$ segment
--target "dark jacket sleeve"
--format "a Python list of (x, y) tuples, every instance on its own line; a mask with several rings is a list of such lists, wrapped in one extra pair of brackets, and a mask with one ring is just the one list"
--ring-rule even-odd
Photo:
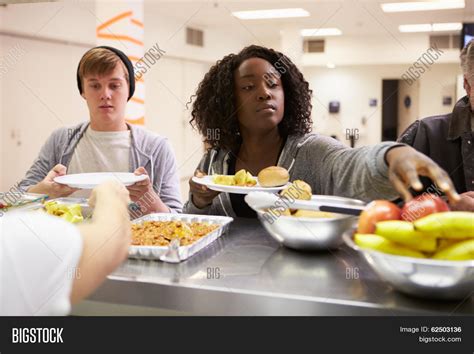
[(420, 120), (417, 120), (409, 126), (400, 136), (397, 141), (411, 146), (413, 147), (416, 138), (419, 130), (420, 124)]

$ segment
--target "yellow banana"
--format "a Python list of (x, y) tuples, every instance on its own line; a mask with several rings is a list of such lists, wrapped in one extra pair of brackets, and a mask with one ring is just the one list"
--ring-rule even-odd
[(455, 211), (451, 212), (434, 213), (419, 219), (414, 222), (415, 229), (422, 232), (438, 237), (453, 239), (474, 238), (474, 212), (467, 212)]
[(418, 258), (426, 258), (424, 254), (420, 252), (398, 244), (387, 239), (381, 236), (372, 234), (355, 234), (354, 239), (355, 243), (362, 248), (367, 248), (394, 255), (404, 256)]
[(436, 250), (437, 246), (436, 238), (431, 237), (421, 232), (415, 230), (413, 225), (411, 222), (398, 220), (391, 220), (387, 221), (382, 221), (377, 223), (376, 226), (375, 234), (382, 236), (389, 240), (420, 251), (432, 252)]
[(452, 245), (447, 247), (440, 251), (434, 254), (432, 258), (442, 260), (474, 260), (474, 239), (458, 242)]

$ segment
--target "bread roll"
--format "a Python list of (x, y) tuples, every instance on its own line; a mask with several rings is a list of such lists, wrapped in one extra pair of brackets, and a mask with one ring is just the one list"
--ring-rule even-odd
[(276, 166), (271, 166), (261, 170), (258, 175), (258, 181), (262, 187), (271, 187), (280, 186), (286, 184), (289, 180), (289, 175), (288, 171), (284, 168)]

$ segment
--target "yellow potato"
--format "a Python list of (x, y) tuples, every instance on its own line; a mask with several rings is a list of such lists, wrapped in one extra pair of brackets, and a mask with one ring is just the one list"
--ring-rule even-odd
[(230, 186), (235, 185), (234, 176), (220, 175), (216, 175), (214, 176), (213, 177), (213, 181), (215, 184), (226, 185)]
[(334, 218), (335, 214), (329, 212), (325, 212), (309, 210), (298, 210), (291, 216), (298, 217), (318, 218)]
[(307, 200), (311, 200), (312, 194), (312, 190), (310, 186), (305, 182), (301, 180), (295, 180), (288, 186), (280, 192), (280, 195), (289, 199)]
[(247, 173), (243, 168), (236, 173), (234, 177), (235, 185), (240, 186), (245, 186), (246, 183)]
[(249, 186), (247, 187), (255, 186), (257, 182), (250, 173), (243, 169), (241, 169), (234, 175), (213, 175), (213, 182), (216, 184), (231, 186)]
[(256, 181), (253, 177), (248, 171), (246, 174), (246, 186), (255, 186), (257, 182)]

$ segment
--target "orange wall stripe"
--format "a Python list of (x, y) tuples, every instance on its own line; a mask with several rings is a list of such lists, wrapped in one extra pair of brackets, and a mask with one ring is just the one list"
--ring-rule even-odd
[(136, 119), (128, 119), (127, 117), (126, 121), (129, 123), (133, 124), (137, 124), (144, 125), (144, 116), (141, 117)]
[(139, 61), (141, 58), (134, 56), (130, 56), (129, 54), (128, 58), (132, 61)]
[(108, 34), (104, 34), (98, 33), (97, 36), (99, 38), (117, 40), (123, 40), (127, 41), (143, 46), (144, 44), (143, 42), (131, 37), (123, 35)]
[(144, 81), (143, 77), (139, 77), (141, 78), (136, 78), (135, 80), (136, 82), (140, 82), (144, 83)]
[(144, 28), (144, 24), (140, 21), (136, 19), (131, 19), (131, 22), (136, 25), (142, 28)]
[(134, 97), (133, 96), (130, 100), (137, 103), (144, 104), (145, 102), (144, 100), (139, 98)]
[(107, 21), (101, 25), (97, 27), (96, 31), (98, 32), (105, 28), (122, 19), (126, 17), (131, 16), (133, 12), (132, 11), (128, 11), (118, 15)]

